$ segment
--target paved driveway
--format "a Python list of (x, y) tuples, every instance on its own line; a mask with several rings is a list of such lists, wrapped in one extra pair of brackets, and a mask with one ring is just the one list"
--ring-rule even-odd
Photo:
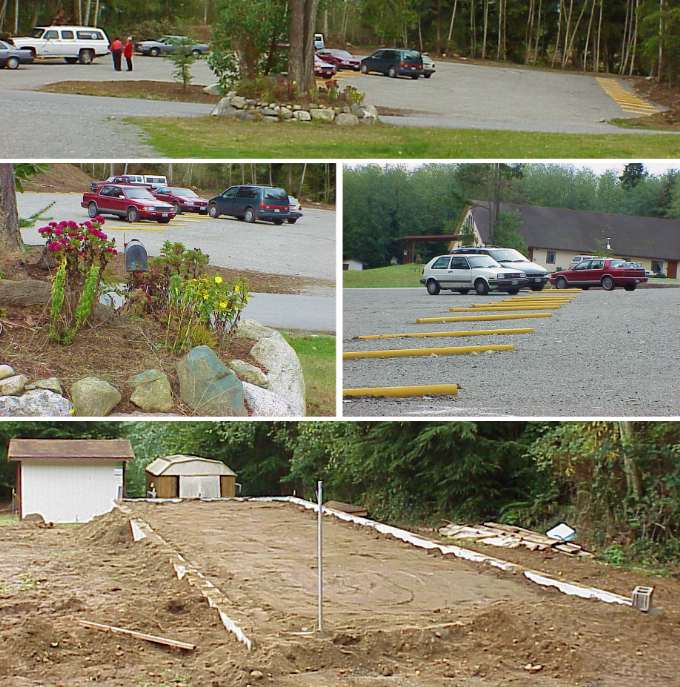
[(429, 79), (392, 79), (378, 75), (342, 76), (344, 80), (366, 93), (366, 102), (376, 105), (415, 111), (404, 117), (383, 117), (383, 121), (404, 125), (453, 128), (472, 128), (571, 133), (624, 133), (631, 130), (619, 128), (605, 122), (612, 118), (638, 116), (625, 110), (602, 89), (595, 76), (460, 63), (437, 62), (437, 72)]

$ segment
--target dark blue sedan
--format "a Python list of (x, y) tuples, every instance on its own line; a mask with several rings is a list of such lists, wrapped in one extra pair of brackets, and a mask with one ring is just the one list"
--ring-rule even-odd
[(22, 64), (29, 64), (33, 62), (33, 56), (31, 51), (27, 50), (18, 49), (4, 41), (0, 41), (0, 68), (17, 69)]

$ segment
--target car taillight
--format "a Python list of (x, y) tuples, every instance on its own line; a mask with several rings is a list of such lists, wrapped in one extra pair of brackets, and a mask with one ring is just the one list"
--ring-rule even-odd
[(402, 61), (401, 63), (400, 61), (400, 67), (402, 67), (402, 68), (407, 66), (407, 63)]
[(264, 201), (260, 201), (259, 207), (261, 208), (259, 209), (265, 209), (266, 207)]

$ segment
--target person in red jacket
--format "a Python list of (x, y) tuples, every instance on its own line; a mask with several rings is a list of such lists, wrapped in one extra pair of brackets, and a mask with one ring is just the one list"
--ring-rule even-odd
[(134, 47), (133, 41), (131, 36), (128, 36), (127, 40), (124, 47), (123, 54), (125, 58), (127, 65), (127, 72), (133, 71), (133, 62), (132, 62)]
[(112, 42), (110, 47), (112, 55), (114, 67), (114, 71), (121, 71), (121, 66), (123, 47), (122, 43), (117, 36)]

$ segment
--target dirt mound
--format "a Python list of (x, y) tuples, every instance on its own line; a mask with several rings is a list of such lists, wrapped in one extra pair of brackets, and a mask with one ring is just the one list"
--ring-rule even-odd
[(34, 176), (24, 183), (24, 190), (32, 192), (61, 192), (65, 193), (70, 192), (74, 192), (81, 193), (89, 189), (92, 178), (76, 165), (68, 164), (60, 164), (56, 165), (48, 165), (46, 169)]
[(79, 536), (96, 544), (106, 546), (127, 545), (133, 542), (132, 534), (128, 516), (115, 509), (113, 511), (94, 518), (88, 523), (78, 530)]

